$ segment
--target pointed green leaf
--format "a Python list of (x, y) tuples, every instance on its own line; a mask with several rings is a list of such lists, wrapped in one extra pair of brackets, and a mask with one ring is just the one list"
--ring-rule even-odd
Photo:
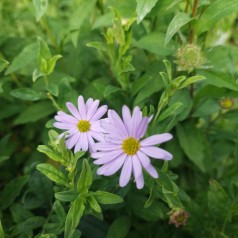
[(70, 238), (72, 237), (76, 227), (77, 227), (82, 216), (85, 208), (84, 201), (82, 198), (83, 197), (78, 196), (71, 204), (69, 211), (67, 215), (65, 225), (65, 229), (64, 238)]
[[(42, 63), (42, 59), (46, 60), (44, 61), (48, 61), (50, 60), (52, 56), (48, 46), (46, 42), (40, 37), (38, 37), (38, 59), (39, 67)], [(43, 70), (42, 72), (44, 72)]]
[(42, 16), (46, 13), (48, 6), (48, 0), (33, 0), (33, 4), (35, 8), (35, 14), (37, 22), (39, 21)]
[(177, 109), (179, 109), (182, 105), (183, 107), (183, 103), (179, 102), (177, 102), (175, 103), (170, 106), (162, 113), (161, 114), (158, 119), (158, 121), (161, 121), (169, 117), (170, 116), (175, 115), (177, 113)]
[(53, 204), (53, 209), (56, 213), (59, 219), (61, 225), (64, 224), (66, 217), (66, 213), (63, 206), (62, 205), (59, 201), (55, 201), (54, 206)]
[(136, 0), (137, 4), (136, 12), (137, 14), (137, 24), (139, 24), (152, 9), (156, 4), (158, 0)]
[(55, 198), (63, 202), (70, 202), (74, 201), (77, 197), (78, 196), (78, 192), (70, 190), (69, 191), (65, 191), (57, 192), (54, 194)]
[(122, 198), (119, 196), (118, 195), (103, 191), (95, 191), (97, 192), (93, 192), (93, 195), (99, 203), (104, 204), (115, 204), (123, 202), (123, 198)]
[(181, 27), (185, 25), (192, 20), (189, 16), (188, 14), (179, 12), (181, 13), (176, 14), (170, 23), (168, 27), (167, 32), (165, 38), (164, 45), (167, 45), (168, 43), (175, 34), (179, 31)]
[(77, 190), (80, 192), (84, 192), (88, 191), (88, 190), (92, 183), (92, 175), (91, 168), (89, 164), (87, 159), (84, 159), (83, 162), (82, 170), (78, 181), (77, 184)]
[(58, 60), (58, 59), (62, 58), (62, 55), (57, 55), (53, 56), (48, 62), (48, 63), (47, 67), (48, 65), (47, 70), (47, 75), (50, 75), (54, 70), (56, 63)]
[(0, 59), (0, 73), (6, 68), (9, 63), (9, 62), (1, 58)]
[(11, 95), (15, 97), (23, 100), (32, 101), (36, 101), (42, 99), (47, 98), (45, 93), (41, 92), (42, 91), (37, 91), (33, 89), (29, 88), (19, 88), (11, 91)]
[(184, 81), (183, 82), (179, 87), (179, 89), (181, 89), (187, 86), (200, 81), (206, 79), (204, 76), (196, 75), (197, 76), (193, 76), (188, 78)]
[(88, 201), (92, 209), (99, 213), (103, 212), (102, 211), (100, 206), (97, 201), (93, 195), (91, 195), (87, 197), (87, 201)]
[(68, 179), (64, 173), (63, 173), (52, 165), (50, 164), (45, 163), (41, 163), (36, 166), (37, 170), (38, 170), (46, 176), (51, 180), (58, 184), (63, 185), (67, 187), (69, 186), (69, 182)]

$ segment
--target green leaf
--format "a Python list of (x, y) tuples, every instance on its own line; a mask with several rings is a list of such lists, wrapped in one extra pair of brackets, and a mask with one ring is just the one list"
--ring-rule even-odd
[(2, 191), (1, 190), (0, 197), (0, 207), (1, 209), (5, 209), (9, 207), (18, 196), (20, 193), (22, 189), (27, 182), (29, 178), (28, 176), (22, 176), (14, 179), (7, 183)]
[(123, 202), (123, 199), (119, 196), (118, 195), (103, 191), (97, 191), (92, 193), (93, 195), (100, 204), (115, 204)]
[(205, 156), (205, 152), (204, 139), (203, 132), (195, 127), (193, 124), (187, 122), (182, 125), (180, 124), (177, 125), (176, 129), (179, 142), (185, 153), (192, 162), (200, 169), (204, 172), (208, 169), (206, 165), (206, 161), (207, 157)]
[(89, 164), (87, 159), (84, 159), (83, 162), (82, 170), (78, 181), (77, 184), (77, 190), (80, 192), (87, 192), (92, 183), (92, 175), (91, 168)]
[(193, 76), (186, 79), (184, 82), (184, 79), (182, 83), (179, 87), (179, 89), (181, 89), (187, 86), (200, 81), (206, 79), (204, 76), (196, 75), (197, 76)]
[(88, 201), (92, 209), (99, 213), (103, 212), (102, 211), (100, 206), (97, 201), (93, 195), (91, 195), (87, 197), (87, 201)]
[(57, 162), (59, 162), (64, 165), (67, 166), (67, 161), (64, 161), (66, 160), (62, 157), (63, 156), (56, 153), (56, 152), (52, 150), (49, 146), (43, 145), (39, 145), (37, 148), (38, 151), (45, 154), (51, 159)]
[(45, 163), (41, 163), (36, 166), (37, 170), (38, 170), (46, 176), (51, 180), (58, 184), (63, 185), (67, 187), (69, 186), (69, 182), (68, 179), (64, 173), (63, 173), (52, 165), (50, 164)]
[(66, 217), (66, 213), (63, 206), (62, 205), (59, 201), (55, 201), (53, 207), (53, 209), (56, 213), (60, 221), (60, 224), (63, 225), (65, 221)]
[(220, 20), (226, 16), (230, 15), (231, 13), (236, 12), (238, 11), (238, 1), (230, 0), (225, 0), (227, 1), (221, 0), (214, 0), (216, 1), (212, 1), (212, 2), (207, 8), (197, 22), (195, 26), (195, 29), (198, 35), (205, 31), (209, 30), (210, 29)]
[(9, 62), (1, 58), (0, 59), (0, 73), (6, 68), (9, 63)]
[(131, 223), (130, 219), (126, 216), (120, 216), (120, 217), (113, 221), (113, 222), (109, 228), (106, 238), (122, 238), (126, 237), (126, 236), (129, 231), (131, 224)]
[(167, 45), (168, 43), (175, 34), (176, 33), (177, 33), (180, 28), (185, 25), (192, 20), (189, 16), (188, 14), (179, 12), (181, 13), (176, 14), (170, 23), (167, 30), (167, 33), (166, 33), (164, 45)]
[(96, 49), (104, 51), (107, 51), (107, 49), (105, 45), (101, 42), (90, 42), (86, 44), (88, 47), (96, 48)]
[(62, 55), (57, 55), (53, 56), (48, 62), (47, 69), (47, 75), (50, 75), (54, 70), (56, 63), (58, 60), (58, 59), (62, 58)]
[(202, 71), (203, 70), (197, 72), (202, 75), (206, 78), (205, 82), (210, 85), (212, 85), (221, 88), (225, 88), (230, 89), (236, 91), (238, 91), (238, 84), (230, 77), (232, 76), (221, 72), (215, 72), (206, 70)]
[(35, 8), (35, 14), (37, 22), (41, 19), (42, 16), (46, 13), (48, 6), (48, 0), (33, 0), (33, 4)]
[(199, 104), (195, 106), (194, 111), (192, 115), (194, 117), (202, 117), (207, 116), (219, 111), (220, 109), (219, 102), (217, 100), (209, 99), (204, 100), (206, 101), (202, 100)]
[[(41, 37), (36, 38), (38, 39), (38, 61), (39, 67), (44, 74), (45, 72), (45, 66), (46, 68), (47, 67), (47, 63), (52, 57), (51, 53), (47, 44)], [(46, 67), (43, 62), (45, 62), (41, 60), (45, 60), (46, 61)]]
[(37, 50), (37, 44), (34, 43), (27, 46), (15, 57), (6, 71), (5, 74), (8, 75), (15, 72), (20, 70), (25, 69), (31, 64), (35, 62), (36, 62), (37, 58), (36, 54)]
[(4, 231), (1, 223), (1, 219), (0, 222), (0, 236), (1, 238), (5, 238)]
[(183, 107), (183, 103), (179, 102), (177, 102), (175, 103), (170, 106), (162, 113), (161, 114), (158, 119), (158, 121), (161, 121), (169, 117), (170, 116), (176, 115), (177, 113), (177, 109), (179, 109), (182, 105)]
[(70, 190), (68, 191), (56, 192), (54, 195), (56, 199), (57, 199), (63, 202), (70, 202), (74, 201), (77, 197), (78, 196), (78, 192)]
[(136, 0), (137, 4), (136, 10), (137, 16), (137, 23), (139, 24), (152, 9), (156, 4), (158, 0)]
[(10, 208), (11, 214), (13, 218), (13, 220), (15, 223), (19, 223), (26, 220), (28, 218), (33, 216), (33, 214), (27, 209), (22, 206), (24, 205), (17, 204), (13, 204)]
[(84, 201), (82, 197), (78, 196), (71, 204), (69, 211), (67, 215), (66, 221), (65, 224), (65, 229), (64, 238), (71, 238), (73, 235), (75, 228), (77, 227), (82, 216), (85, 208)]
[(36, 101), (42, 99), (47, 98), (45, 93), (38, 91), (35, 90), (30, 88), (18, 88), (20, 89), (16, 89), (11, 91), (11, 95), (17, 98), (24, 100), (32, 101)]
[(5, 161), (9, 159), (11, 157), (7, 156), (0, 156), (0, 164)]
[(15, 119), (14, 124), (16, 125), (23, 124), (31, 122), (34, 122), (45, 117), (46, 117), (56, 111), (55, 110), (55, 109), (50, 102), (38, 102), (29, 106), (21, 112), (19, 116)]
[(115, 93), (119, 91), (121, 91), (121, 89), (117, 87), (110, 85), (106, 87), (104, 93), (104, 97), (106, 97), (110, 96), (110, 95)]
[(24, 234), (30, 232), (35, 229), (41, 227), (45, 222), (45, 218), (43, 217), (37, 216), (33, 216), (35, 217), (31, 217), (22, 222), (17, 224), (13, 229), (11, 233), (11, 237), (13, 237), (19, 235), (23, 233)]

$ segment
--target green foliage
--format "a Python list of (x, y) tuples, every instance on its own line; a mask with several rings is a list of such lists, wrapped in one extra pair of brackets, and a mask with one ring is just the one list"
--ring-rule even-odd
[[(238, 195), (238, 142), (237, 138), (238, 122), (238, 83), (237, 17), (238, 3), (234, 0), (193, 1), (189, 0), (70, 0), (49, 0), (16, 1), (2, 0), (0, 4), (1, 31), (0, 36), (0, 181), (0, 238), (7, 238), (54, 238), (59, 237), (72, 238), (173, 237), (223, 237), (236, 238), (238, 233), (237, 223), (238, 219), (237, 199)], [(127, 105), (132, 109), (136, 106), (140, 106), (144, 116), (152, 116), (146, 136), (170, 132), (174, 139), (160, 147), (173, 154), (173, 160), (169, 161), (151, 160), (159, 175), (159, 179), (153, 179), (144, 170), (145, 184), (144, 189), (136, 190), (133, 179), (122, 189), (118, 184), (120, 170), (112, 176), (99, 176), (96, 171), (99, 165), (94, 164), (89, 152), (78, 151), (75, 155), (65, 144), (68, 134), (60, 135), (54, 128), (54, 117), (57, 111), (67, 112), (66, 101), (76, 104), (79, 94), (86, 98), (100, 99), (101, 103), (120, 113), (123, 105)], [(185, 224), (176, 228), (177, 223), (172, 219), (175, 212), (184, 210), (190, 214)]]

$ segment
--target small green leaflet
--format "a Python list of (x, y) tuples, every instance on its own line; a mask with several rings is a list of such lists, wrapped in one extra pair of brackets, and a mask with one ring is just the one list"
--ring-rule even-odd
[(35, 8), (35, 14), (37, 22), (41, 19), (42, 16), (46, 13), (48, 6), (48, 0), (33, 0), (33, 4)]

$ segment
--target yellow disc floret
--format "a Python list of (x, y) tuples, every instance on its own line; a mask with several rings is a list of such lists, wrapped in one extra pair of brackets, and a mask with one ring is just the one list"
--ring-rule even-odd
[(80, 120), (77, 125), (78, 128), (80, 132), (85, 132), (89, 131), (90, 127), (90, 125), (89, 121), (85, 120)]
[(137, 151), (140, 147), (139, 141), (132, 137), (128, 137), (130, 138), (125, 139), (122, 144), (122, 148), (125, 153), (129, 155), (133, 155), (136, 154)]

